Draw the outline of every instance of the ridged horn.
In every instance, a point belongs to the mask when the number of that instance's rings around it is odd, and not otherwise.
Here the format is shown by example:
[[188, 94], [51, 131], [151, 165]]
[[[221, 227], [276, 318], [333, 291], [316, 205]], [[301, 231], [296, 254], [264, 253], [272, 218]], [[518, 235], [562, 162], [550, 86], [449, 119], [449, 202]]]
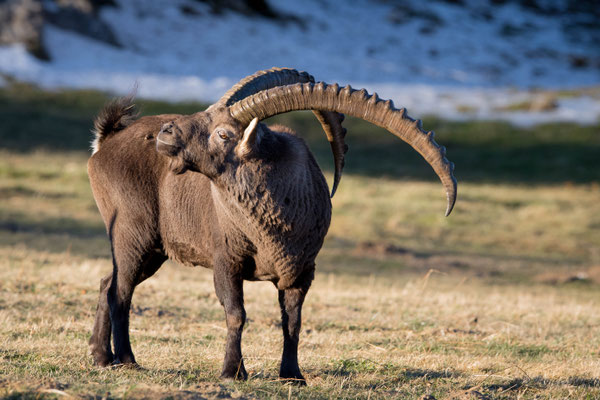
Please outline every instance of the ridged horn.
[[[270, 69], [259, 71], [241, 80], [223, 95], [220, 100], [209, 108], [210, 109], [222, 106], [229, 107], [240, 101], [261, 91], [283, 86], [299, 83], [315, 83], [314, 78], [306, 72], [288, 68], [280, 68], [274, 67]], [[342, 127], [343, 115], [336, 112], [318, 110], [314, 109], [313, 112], [321, 124], [332, 149], [335, 170], [331, 196], [333, 197], [340, 181], [344, 164], [344, 156], [348, 149], [344, 139], [346, 133], [346, 129]]]
[[242, 79], [228, 90], [213, 107], [219, 105], [226, 106], [230, 106], [239, 101], [245, 98], [261, 91], [280, 86], [284, 86], [297, 83], [314, 82], [314, 78], [306, 72], [288, 68], [281, 68], [273, 67], [273, 68], [259, 71]]
[[454, 165], [445, 158], [445, 148], [434, 141], [434, 132], [427, 132], [422, 129], [420, 120], [414, 120], [406, 114], [406, 109], [395, 109], [391, 100], [383, 101], [379, 99], [377, 94], [369, 95], [365, 89], [357, 91], [348, 86], [341, 89], [337, 84], [331, 85], [320, 83], [300, 83], [264, 90], [241, 100], [231, 106], [230, 111], [232, 117], [244, 124], [248, 123], [255, 117], [262, 119], [275, 115], [291, 111], [313, 109], [332, 111], [348, 114], [365, 120], [386, 129], [410, 145], [425, 158], [439, 177], [446, 191], [447, 199], [446, 217], [450, 214], [455, 204], [457, 192], [457, 182], [453, 175]]

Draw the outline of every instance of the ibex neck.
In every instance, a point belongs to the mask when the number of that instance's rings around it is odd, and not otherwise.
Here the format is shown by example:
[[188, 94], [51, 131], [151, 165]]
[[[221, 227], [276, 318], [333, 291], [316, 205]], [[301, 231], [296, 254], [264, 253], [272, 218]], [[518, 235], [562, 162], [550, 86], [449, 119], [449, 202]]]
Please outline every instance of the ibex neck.
[[307, 235], [317, 226], [326, 228], [322, 234], [324, 236], [329, 225], [331, 213], [331, 205], [325, 180], [312, 159], [303, 165], [296, 162], [282, 162], [274, 164], [260, 163], [248, 163], [238, 168], [235, 174], [229, 175], [227, 179], [213, 185], [213, 193], [220, 218], [227, 218], [254, 243], [258, 246], [258, 242], [298, 240]]

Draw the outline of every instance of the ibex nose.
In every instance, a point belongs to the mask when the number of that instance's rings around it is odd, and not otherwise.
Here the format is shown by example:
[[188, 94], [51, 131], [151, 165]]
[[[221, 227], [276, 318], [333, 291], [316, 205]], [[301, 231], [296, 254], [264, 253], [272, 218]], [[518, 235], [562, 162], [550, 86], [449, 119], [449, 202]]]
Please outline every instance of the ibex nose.
[[173, 123], [165, 123], [162, 127], [156, 138], [156, 147], [159, 152], [164, 154], [171, 155], [175, 155], [178, 151], [180, 147], [177, 142], [175, 135], [173, 135]]
[[173, 124], [174, 123], [171, 122], [163, 124], [159, 133], [165, 133], [172, 134], [173, 128]]

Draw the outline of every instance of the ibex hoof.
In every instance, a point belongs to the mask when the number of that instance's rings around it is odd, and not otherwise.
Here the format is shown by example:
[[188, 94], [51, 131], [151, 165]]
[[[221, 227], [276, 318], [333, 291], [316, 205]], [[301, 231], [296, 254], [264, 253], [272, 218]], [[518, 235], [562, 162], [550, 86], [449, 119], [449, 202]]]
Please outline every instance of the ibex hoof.
[[220, 379], [225, 382], [238, 381], [243, 381], [247, 380], [248, 376], [247, 372], [244, 370], [240, 370], [232, 373], [225, 371], [221, 374]]
[[280, 377], [280, 381], [285, 384], [290, 384], [296, 386], [306, 386], [307, 384], [305, 379], [300, 374], [300, 378], [288, 378]]

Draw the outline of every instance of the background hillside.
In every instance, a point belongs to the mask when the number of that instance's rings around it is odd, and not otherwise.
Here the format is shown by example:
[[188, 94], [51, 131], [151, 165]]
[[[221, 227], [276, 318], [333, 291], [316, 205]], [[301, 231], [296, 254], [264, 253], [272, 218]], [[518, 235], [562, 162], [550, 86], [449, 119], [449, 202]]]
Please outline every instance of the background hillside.
[[0, 43], [0, 74], [48, 87], [93, 88], [126, 94], [138, 81], [140, 96], [157, 99], [214, 101], [235, 81], [257, 70], [277, 66], [288, 66], [309, 71], [318, 79], [367, 88], [406, 107], [415, 115], [434, 114], [449, 118], [501, 118], [524, 124], [554, 120], [568, 120], [594, 123], [600, 115], [600, 10], [599, 1], [535, 0], [439, 0], [435, 1], [361, 0], [350, 2], [307, 0], [300, 2], [285, 0], [127, 0], [9, 0], [0, 4], [0, 18], [22, 24], [4, 23]]

